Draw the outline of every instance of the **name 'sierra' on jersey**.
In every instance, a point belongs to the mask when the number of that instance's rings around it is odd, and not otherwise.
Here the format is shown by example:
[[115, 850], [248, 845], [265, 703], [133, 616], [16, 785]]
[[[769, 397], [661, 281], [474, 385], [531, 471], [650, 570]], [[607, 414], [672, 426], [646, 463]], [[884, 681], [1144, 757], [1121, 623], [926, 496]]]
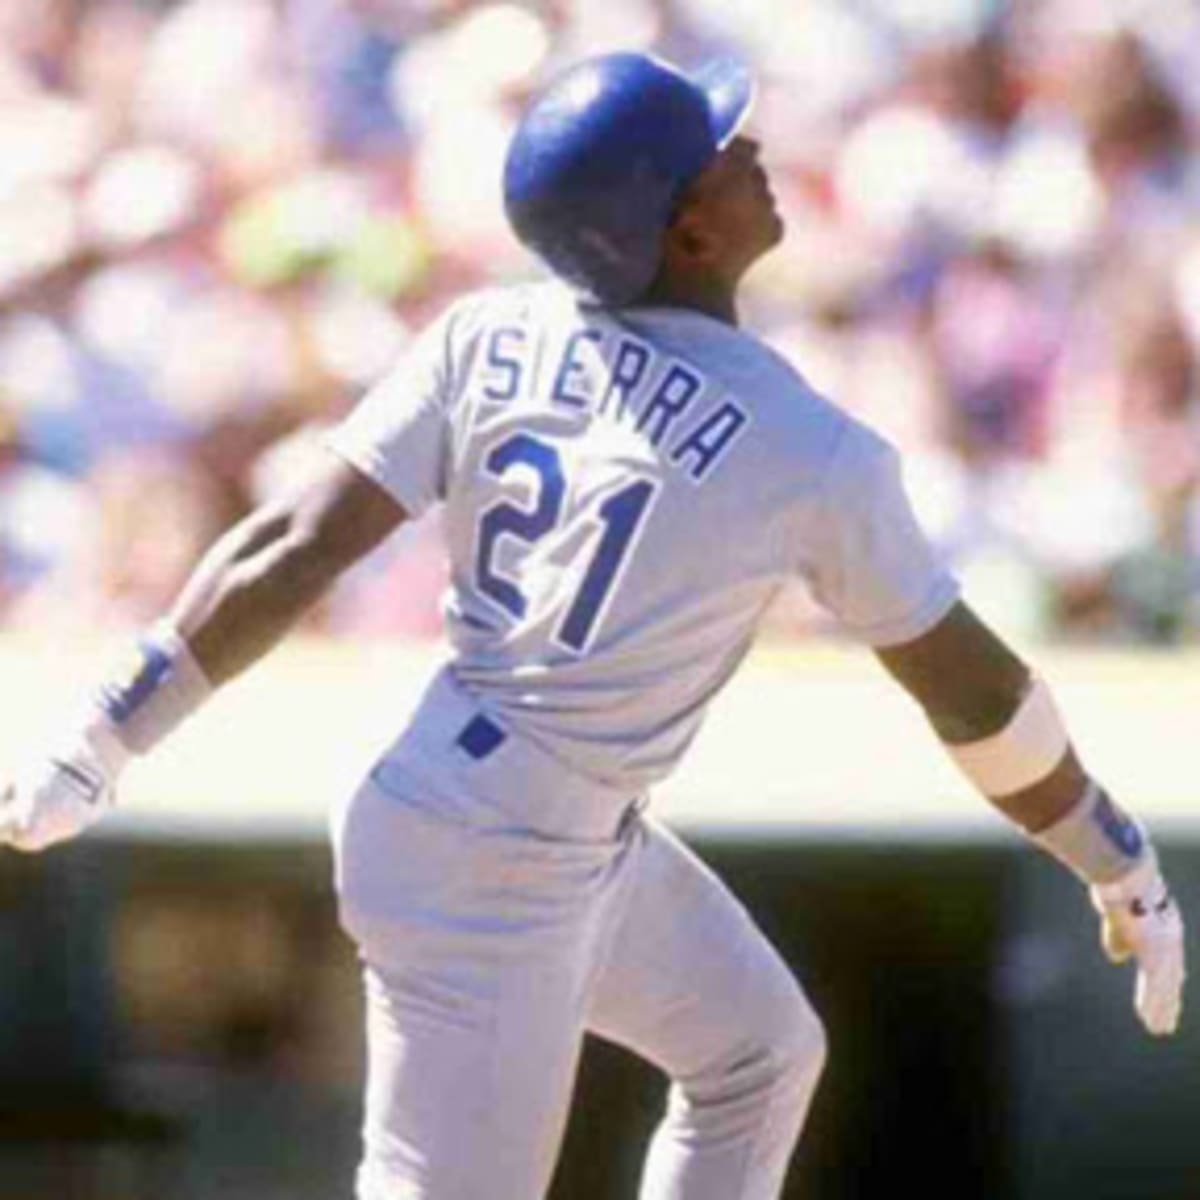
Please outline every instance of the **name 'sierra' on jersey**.
[[556, 409], [588, 414], [593, 418], [635, 430], [663, 452], [663, 459], [695, 482], [702, 482], [751, 424], [750, 414], [719, 389], [712, 387], [707, 376], [695, 366], [657, 352], [650, 344], [629, 332], [616, 333], [590, 326], [574, 329], [559, 344], [548, 330], [531, 330], [520, 323], [495, 326], [484, 335], [482, 353], [466, 387], [485, 403], [547, 402]]

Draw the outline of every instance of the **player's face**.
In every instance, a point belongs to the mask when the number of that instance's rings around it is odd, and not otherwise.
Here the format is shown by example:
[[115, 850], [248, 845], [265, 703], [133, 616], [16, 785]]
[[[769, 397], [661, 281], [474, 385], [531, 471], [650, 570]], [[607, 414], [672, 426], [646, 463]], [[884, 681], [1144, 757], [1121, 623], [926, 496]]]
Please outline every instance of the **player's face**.
[[781, 240], [784, 228], [766, 173], [760, 162], [760, 144], [750, 137], [737, 136], [689, 187], [685, 207], [693, 227], [709, 237], [723, 270], [731, 278], [738, 278], [750, 265]]

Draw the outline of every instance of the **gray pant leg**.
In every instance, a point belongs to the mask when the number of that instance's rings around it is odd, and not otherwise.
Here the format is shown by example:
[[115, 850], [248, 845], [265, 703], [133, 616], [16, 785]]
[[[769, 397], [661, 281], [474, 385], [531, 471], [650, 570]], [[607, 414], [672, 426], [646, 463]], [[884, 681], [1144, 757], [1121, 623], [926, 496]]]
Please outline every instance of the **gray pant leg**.
[[464, 819], [422, 804], [423, 797], [397, 798], [367, 784], [339, 823], [335, 839], [343, 924], [357, 943], [366, 968], [368, 1069], [364, 1123], [364, 1156], [358, 1179], [358, 1200], [539, 1200], [548, 1188], [565, 1124], [583, 1034], [587, 989], [613, 893], [619, 890], [625, 857], [618, 842], [557, 842]]
[[662, 1068], [672, 1080], [667, 1111], [652, 1141], [640, 1192], [641, 1200], [774, 1200], [779, 1195], [790, 1156], [823, 1067], [826, 1049], [823, 1028], [793, 976], [739, 903], [709, 869], [659, 824], [645, 821], [634, 883], [602, 973], [594, 985], [588, 1023], [595, 1032], [627, 1047]]

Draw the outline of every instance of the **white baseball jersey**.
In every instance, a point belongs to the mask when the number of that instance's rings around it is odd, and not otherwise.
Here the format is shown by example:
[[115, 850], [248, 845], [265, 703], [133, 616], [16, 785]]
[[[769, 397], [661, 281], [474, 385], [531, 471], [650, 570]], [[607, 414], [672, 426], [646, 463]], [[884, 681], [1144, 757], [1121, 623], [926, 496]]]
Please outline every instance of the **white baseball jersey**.
[[554, 282], [481, 292], [455, 303], [329, 437], [334, 449], [388, 491], [413, 517], [442, 501], [452, 574], [445, 612], [456, 678], [497, 720], [592, 779], [638, 792], [666, 774], [692, 740], [709, 701], [744, 656], [761, 616], [785, 581], [798, 574], [849, 635], [874, 646], [907, 641], [936, 624], [958, 597], [955, 582], [932, 556], [901, 487], [897, 454], [885, 441], [817, 394], [776, 354], [748, 334], [694, 311], [649, 307], [613, 313], [582, 305], [567, 289]]

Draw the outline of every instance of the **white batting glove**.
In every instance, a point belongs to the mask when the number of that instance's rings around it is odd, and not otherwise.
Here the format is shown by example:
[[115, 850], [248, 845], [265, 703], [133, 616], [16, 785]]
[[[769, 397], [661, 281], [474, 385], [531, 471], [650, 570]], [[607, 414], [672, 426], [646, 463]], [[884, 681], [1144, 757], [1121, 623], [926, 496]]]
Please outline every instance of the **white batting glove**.
[[1155, 853], [1151, 850], [1141, 864], [1113, 883], [1091, 886], [1089, 896], [1102, 919], [1101, 940], [1107, 957], [1116, 964], [1134, 957], [1138, 967], [1134, 1006], [1147, 1031], [1156, 1036], [1170, 1035], [1176, 1031], [1182, 1004], [1182, 991], [1186, 974], [1184, 956], [1184, 929], [1181, 915], [1161, 873]]
[[0, 842], [25, 852], [37, 852], [74, 837], [96, 823], [115, 805], [115, 784], [126, 756], [110, 735], [94, 728], [84, 729], [63, 748], [38, 755], [21, 768], [0, 795]]

